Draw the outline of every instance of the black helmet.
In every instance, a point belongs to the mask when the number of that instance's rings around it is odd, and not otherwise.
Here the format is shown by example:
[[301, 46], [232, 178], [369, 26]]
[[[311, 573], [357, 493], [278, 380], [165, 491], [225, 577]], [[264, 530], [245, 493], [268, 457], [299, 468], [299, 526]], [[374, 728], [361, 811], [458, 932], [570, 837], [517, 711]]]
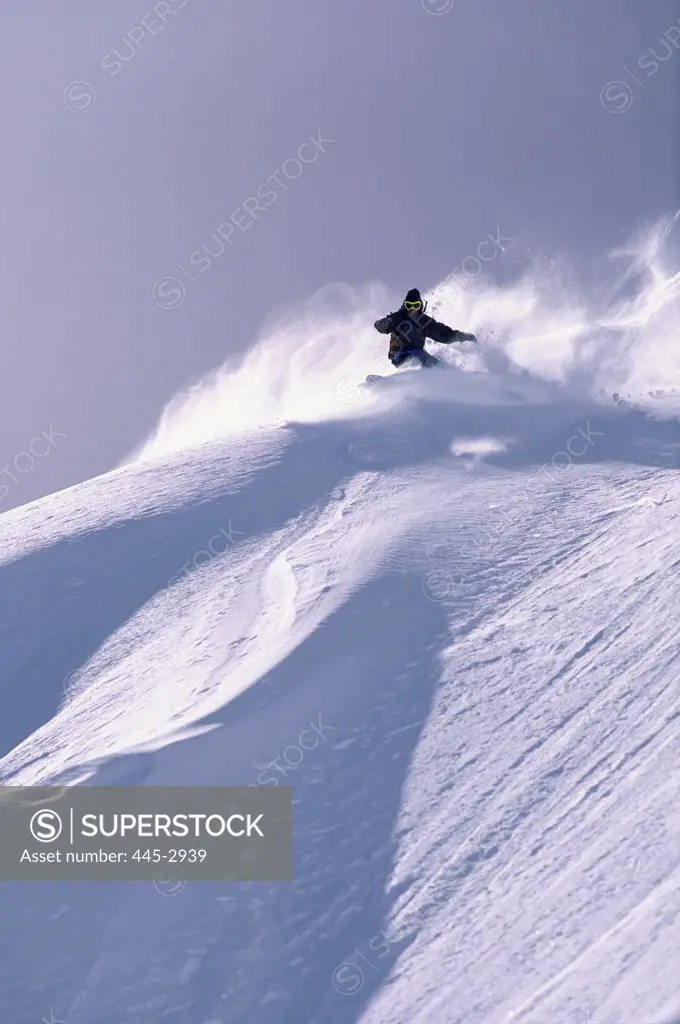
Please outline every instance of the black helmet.
[[421, 308], [423, 308], [423, 303], [420, 291], [416, 288], [412, 288], [407, 293], [403, 304], [404, 308], [419, 308], [414, 305], [419, 302]]

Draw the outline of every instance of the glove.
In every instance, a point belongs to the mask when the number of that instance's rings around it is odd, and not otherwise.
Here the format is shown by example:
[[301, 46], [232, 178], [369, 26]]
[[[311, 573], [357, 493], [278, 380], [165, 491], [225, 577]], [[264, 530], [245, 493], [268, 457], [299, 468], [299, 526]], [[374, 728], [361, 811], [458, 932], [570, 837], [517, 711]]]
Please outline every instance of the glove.
[[386, 317], [376, 320], [374, 324], [374, 327], [379, 333], [386, 334], [390, 333], [392, 329], [392, 323], [391, 316], [386, 316]]

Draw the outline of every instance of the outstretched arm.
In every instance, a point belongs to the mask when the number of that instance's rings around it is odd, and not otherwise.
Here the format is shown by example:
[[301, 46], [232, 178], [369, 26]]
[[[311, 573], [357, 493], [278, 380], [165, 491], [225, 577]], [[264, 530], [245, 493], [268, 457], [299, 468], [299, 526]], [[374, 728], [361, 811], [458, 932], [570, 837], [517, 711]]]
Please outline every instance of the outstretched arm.
[[432, 340], [438, 342], [446, 344], [454, 340], [456, 332], [448, 326], [442, 323], [438, 322], [431, 318], [428, 318], [429, 322], [425, 326], [425, 335]]
[[434, 341], [445, 344], [468, 341], [476, 341], [475, 335], [453, 329], [442, 323], [437, 322], [430, 318], [430, 322], [425, 326], [425, 333], [427, 337]]

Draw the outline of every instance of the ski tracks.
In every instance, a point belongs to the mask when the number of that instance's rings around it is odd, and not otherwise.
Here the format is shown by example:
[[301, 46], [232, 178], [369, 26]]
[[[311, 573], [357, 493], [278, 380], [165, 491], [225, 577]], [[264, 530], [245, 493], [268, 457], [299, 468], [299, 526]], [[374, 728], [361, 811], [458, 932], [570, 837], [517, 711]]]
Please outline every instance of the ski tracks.
[[[543, 509], [542, 523], [555, 523], [555, 530], [527, 536], [522, 548], [498, 557], [495, 606], [484, 596], [473, 624], [454, 629], [437, 706], [420, 744], [404, 799], [400, 856], [392, 884], [411, 883], [398, 900], [392, 924], [395, 936], [416, 931], [421, 937], [404, 956], [414, 960], [402, 969], [425, 972], [427, 962], [445, 963], [450, 985], [433, 979], [429, 997], [407, 1010], [415, 1021], [507, 1020], [574, 1020], [565, 1013], [578, 974], [586, 1003], [602, 1006], [617, 969], [604, 971], [623, 933], [641, 921], [669, 940], [680, 909], [680, 898], [658, 903], [658, 891], [671, 895], [678, 880], [680, 853], [667, 810], [678, 802], [680, 783], [673, 767], [679, 754], [680, 689], [675, 625], [668, 611], [680, 602], [674, 498], [680, 495], [665, 483], [666, 499], [606, 508], [607, 488], [600, 483], [593, 494], [585, 473], [582, 487], [570, 496], [558, 492], [550, 497], [560, 519]], [[630, 991], [625, 1002], [613, 1002], [632, 1021]], [[489, 993], [488, 978], [496, 975], [499, 986]], [[592, 510], [584, 531], [583, 502]], [[492, 559], [485, 576], [492, 582], [496, 573]], [[475, 976], [487, 979], [478, 991]], [[465, 976], [463, 989], [452, 979]]]

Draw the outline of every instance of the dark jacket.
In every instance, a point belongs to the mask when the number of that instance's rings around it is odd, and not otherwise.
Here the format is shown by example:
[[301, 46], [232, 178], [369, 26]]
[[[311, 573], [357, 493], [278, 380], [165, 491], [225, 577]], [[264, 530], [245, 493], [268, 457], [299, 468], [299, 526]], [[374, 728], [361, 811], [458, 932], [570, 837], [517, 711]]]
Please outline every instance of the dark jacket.
[[411, 317], [404, 307], [375, 322], [374, 327], [380, 334], [390, 334], [389, 354], [390, 358], [397, 353], [415, 350], [422, 350], [427, 339], [446, 344], [458, 339], [461, 333], [435, 320], [422, 311]]

